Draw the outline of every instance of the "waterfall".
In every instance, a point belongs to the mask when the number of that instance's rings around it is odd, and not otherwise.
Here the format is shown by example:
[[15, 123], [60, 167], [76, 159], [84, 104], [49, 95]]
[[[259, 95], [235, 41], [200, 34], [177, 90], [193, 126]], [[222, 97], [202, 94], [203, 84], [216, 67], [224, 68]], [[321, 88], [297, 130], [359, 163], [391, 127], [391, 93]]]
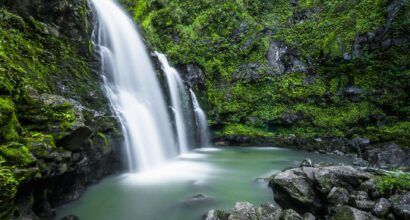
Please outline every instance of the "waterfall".
[[210, 136], [208, 124], [206, 115], [205, 113], [200, 106], [200, 105], [194, 92], [193, 92], [191, 88], [190, 91], [194, 108], [195, 114], [196, 114], [198, 133], [199, 135], [200, 147], [209, 147], [210, 145]]
[[124, 143], [128, 159], [129, 167], [132, 172], [146, 170], [156, 166], [162, 163], [168, 158], [175, 157], [178, 153], [178, 149], [173, 135], [172, 126], [160, 85], [153, 67], [142, 40], [137, 31], [133, 22], [119, 6], [112, 0], [90, 0], [97, 15], [98, 27], [95, 42], [100, 53], [102, 62], [102, 69], [104, 76], [104, 85], [111, 103], [121, 122], [123, 129], [125, 139]]
[[189, 98], [186, 89], [180, 76], [176, 69], [170, 66], [168, 61], [165, 55], [158, 52], [155, 52], [161, 64], [164, 73], [166, 77], [168, 87], [171, 101], [171, 107], [174, 114], [175, 123], [176, 131], [179, 147], [181, 153], [186, 153], [189, 148], [189, 143], [187, 127], [189, 126], [189, 117], [187, 113], [190, 107], [188, 104], [189, 102]]

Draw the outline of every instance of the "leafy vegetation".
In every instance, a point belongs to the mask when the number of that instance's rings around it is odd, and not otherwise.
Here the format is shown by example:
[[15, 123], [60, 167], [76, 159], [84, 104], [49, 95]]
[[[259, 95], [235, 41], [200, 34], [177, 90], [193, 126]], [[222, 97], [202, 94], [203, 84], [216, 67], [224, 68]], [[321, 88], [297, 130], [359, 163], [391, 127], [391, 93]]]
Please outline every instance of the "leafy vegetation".
[[[408, 1], [369, 0], [361, 1], [299, 1], [277, 0], [273, 1], [257, 0], [214, 1], [206, 0], [191, 2], [179, 0], [122, 0], [140, 24], [151, 47], [166, 53], [175, 64], [194, 64], [203, 68], [206, 74], [205, 86], [195, 90], [207, 90], [201, 98], [209, 115], [209, 119], [216, 136], [231, 136], [235, 131], [239, 135], [258, 134], [243, 128], [250, 128], [268, 132], [274, 136], [281, 137], [288, 135], [295, 135], [300, 138], [365, 136], [375, 143], [393, 139], [404, 145], [409, 145], [409, 132], [405, 133], [409, 119], [410, 64], [409, 49], [409, 31], [410, 6]], [[309, 67], [304, 71], [296, 70], [281, 74], [272, 74], [272, 67], [267, 58], [271, 42], [280, 42]], [[353, 89], [353, 94], [348, 92]]]
[[400, 173], [394, 173], [383, 176], [380, 176], [376, 178], [376, 184], [379, 190], [382, 194], [391, 194], [399, 192], [405, 192], [410, 190], [410, 174], [408, 173], [398, 172]]

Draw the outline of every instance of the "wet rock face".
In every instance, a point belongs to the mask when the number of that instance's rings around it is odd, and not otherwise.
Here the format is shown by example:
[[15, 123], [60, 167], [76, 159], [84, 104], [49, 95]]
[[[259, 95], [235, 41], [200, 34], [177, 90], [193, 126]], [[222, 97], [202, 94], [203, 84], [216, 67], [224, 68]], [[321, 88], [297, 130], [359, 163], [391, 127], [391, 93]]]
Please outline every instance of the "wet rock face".
[[14, 12], [25, 18], [33, 17], [47, 24], [50, 32], [55, 32], [54, 35], [59, 36], [58, 32], [62, 32], [63, 34], [79, 41], [85, 40], [89, 37], [88, 32], [84, 30], [91, 27], [85, 27], [86, 22], [83, 17], [87, 11], [87, 1], [81, 0], [67, 1], [69, 0], [15, 0], [11, 1], [6, 1], [5, 6]]
[[267, 57], [268, 63], [272, 70], [272, 75], [281, 75], [287, 72], [308, 72], [308, 68], [307, 64], [302, 61], [298, 56], [296, 52], [291, 50], [285, 45], [279, 42], [272, 42], [269, 47]]

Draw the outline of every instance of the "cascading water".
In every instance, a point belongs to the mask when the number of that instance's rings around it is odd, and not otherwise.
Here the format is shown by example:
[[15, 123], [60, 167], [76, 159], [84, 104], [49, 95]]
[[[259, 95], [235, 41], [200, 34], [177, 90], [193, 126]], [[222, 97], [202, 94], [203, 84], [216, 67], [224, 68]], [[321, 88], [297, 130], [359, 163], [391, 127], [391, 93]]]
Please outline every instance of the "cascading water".
[[98, 32], [96, 41], [101, 55], [106, 90], [112, 105], [122, 122], [125, 141], [125, 147], [127, 151], [129, 167], [132, 172], [140, 171], [149, 169], [162, 163], [168, 158], [176, 156], [178, 151], [173, 134], [172, 127], [163, 95], [155, 72], [148, 55], [145, 47], [132, 21], [116, 3], [112, 0], [91, 0], [98, 18]]
[[197, 121], [198, 132], [199, 134], [200, 147], [209, 147], [210, 145], [210, 134], [206, 115], [205, 113], [200, 106], [200, 105], [194, 92], [190, 89], [193, 105]]
[[178, 139], [179, 148], [181, 153], [186, 153], [189, 148], [189, 141], [187, 127], [189, 126], [188, 123], [189, 118], [186, 111], [189, 110], [189, 97], [186, 91], [186, 89], [180, 76], [176, 69], [170, 66], [168, 61], [165, 55], [158, 52], [155, 52], [161, 64], [164, 73], [166, 77], [168, 87], [170, 95], [171, 103], [171, 107], [174, 114], [176, 131]]

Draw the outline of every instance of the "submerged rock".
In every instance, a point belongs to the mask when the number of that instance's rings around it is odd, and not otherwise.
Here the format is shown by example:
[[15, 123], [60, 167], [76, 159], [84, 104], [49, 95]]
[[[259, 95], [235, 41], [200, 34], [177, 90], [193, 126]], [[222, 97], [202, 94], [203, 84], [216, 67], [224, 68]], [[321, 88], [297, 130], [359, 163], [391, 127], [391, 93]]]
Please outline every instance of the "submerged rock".
[[193, 206], [200, 205], [206, 203], [210, 203], [214, 201], [214, 199], [207, 196], [203, 194], [197, 194], [183, 201], [182, 202], [181, 204], [185, 206]]

